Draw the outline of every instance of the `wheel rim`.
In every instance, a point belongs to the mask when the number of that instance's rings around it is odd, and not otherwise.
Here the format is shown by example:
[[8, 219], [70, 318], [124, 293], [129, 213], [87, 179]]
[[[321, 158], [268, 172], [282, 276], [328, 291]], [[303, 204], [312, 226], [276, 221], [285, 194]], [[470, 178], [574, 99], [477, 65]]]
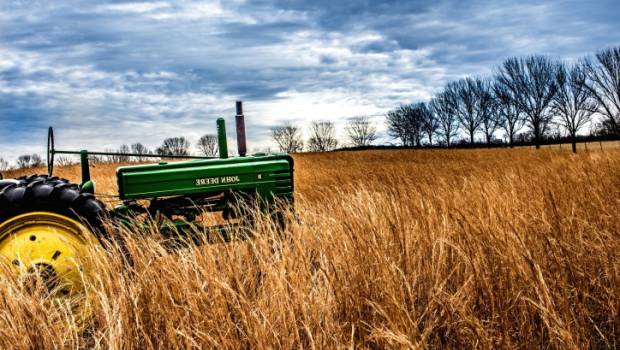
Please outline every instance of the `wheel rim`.
[[6, 259], [17, 273], [27, 289], [34, 288], [41, 290], [54, 297], [66, 298], [84, 295], [83, 275], [91, 270], [84, 266], [89, 246], [97, 242], [92, 233], [77, 221], [62, 215], [46, 212], [30, 212], [12, 218], [0, 224], [0, 255]]

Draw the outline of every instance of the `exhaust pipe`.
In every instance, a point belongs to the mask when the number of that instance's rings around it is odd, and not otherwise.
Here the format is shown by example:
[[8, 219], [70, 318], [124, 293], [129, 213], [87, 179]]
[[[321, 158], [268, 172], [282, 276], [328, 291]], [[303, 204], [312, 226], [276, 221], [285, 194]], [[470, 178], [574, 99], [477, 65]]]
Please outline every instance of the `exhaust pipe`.
[[235, 116], [236, 123], [237, 141], [237, 145], [239, 156], [243, 157], [247, 155], [247, 150], [245, 130], [245, 126], [243, 110], [242, 101], [236, 101], [236, 118]]

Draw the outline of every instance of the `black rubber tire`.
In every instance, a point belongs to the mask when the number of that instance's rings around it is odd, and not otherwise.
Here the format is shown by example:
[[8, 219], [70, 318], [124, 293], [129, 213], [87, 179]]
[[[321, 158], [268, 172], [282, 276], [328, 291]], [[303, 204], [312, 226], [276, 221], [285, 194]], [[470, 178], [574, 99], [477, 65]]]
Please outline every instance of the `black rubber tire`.
[[10, 179], [8, 180], [0, 180], [0, 191], [5, 187], [6, 187], [12, 184], [16, 184], [20, 181], [16, 180]]
[[16, 179], [15, 183], [9, 184], [0, 190], [0, 222], [3, 222], [15, 216], [34, 211], [45, 211], [63, 215], [78, 220], [93, 232], [101, 241], [108, 237], [103, 222], [107, 214], [104, 204], [89, 193], [82, 193], [79, 186], [71, 183], [67, 180], [56, 177], [50, 177], [46, 175], [32, 175]]

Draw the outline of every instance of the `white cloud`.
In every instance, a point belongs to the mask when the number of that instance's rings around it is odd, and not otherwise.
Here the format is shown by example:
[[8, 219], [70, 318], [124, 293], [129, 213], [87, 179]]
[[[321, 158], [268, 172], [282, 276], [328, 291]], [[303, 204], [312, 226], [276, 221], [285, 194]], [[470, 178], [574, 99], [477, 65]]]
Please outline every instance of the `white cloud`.
[[99, 5], [95, 9], [96, 12], [103, 12], [101, 13], [109, 12], [116, 13], [139, 14], [144, 14], [171, 7], [170, 3], [161, 1], [157, 1], [155, 2], [134, 2], [114, 4]]

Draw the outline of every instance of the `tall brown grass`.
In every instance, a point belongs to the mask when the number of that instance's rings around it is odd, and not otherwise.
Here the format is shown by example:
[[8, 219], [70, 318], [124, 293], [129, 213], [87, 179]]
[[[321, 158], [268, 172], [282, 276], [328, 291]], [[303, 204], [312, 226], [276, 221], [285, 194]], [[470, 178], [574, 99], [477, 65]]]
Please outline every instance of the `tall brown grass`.
[[[91, 319], [87, 326], [78, 324], [63, 308], [24, 292], [7, 277], [0, 277], [0, 348], [110, 348], [114, 349], [237, 348], [527, 348], [577, 349], [620, 348], [620, 151], [572, 154], [551, 150], [512, 150], [440, 151], [375, 151], [296, 155], [297, 214], [300, 218], [290, 227], [291, 240], [279, 241], [269, 224], [259, 225], [255, 240], [170, 251], [163, 248], [157, 233], [141, 230], [131, 233], [127, 244], [134, 264], [128, 269], [113, 250], [92, 255], [96, 273], [86, 281], [91, 290]], [[99, 193], [115, 193], [114, 167], [102, 164], [93, 169]], [[58, 174], [78, 181], [78, 168], [59, 169]]]

